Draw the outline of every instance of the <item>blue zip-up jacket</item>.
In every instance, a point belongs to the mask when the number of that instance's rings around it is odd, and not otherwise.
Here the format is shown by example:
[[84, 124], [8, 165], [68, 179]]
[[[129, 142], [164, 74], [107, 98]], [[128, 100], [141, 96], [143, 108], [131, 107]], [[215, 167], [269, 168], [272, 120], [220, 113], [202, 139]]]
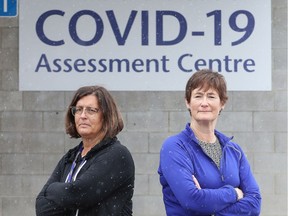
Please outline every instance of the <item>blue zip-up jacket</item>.
[[[204, 153], [188, 123], [182, 132], [165, 140], [160, 153], [160, 163], [158, 171], [160, 179], [167, 216], [192, 216], [201, 215], [208, 216], [212, 215], [219, 216], [233, 216], [237, 215], [244, 216], [256, 216], [260, 214], [261, 202], [261, 197], [259, 187], [253, 175], [248, 161], [240, 146], [232, 142], [230, 138], [215, 130], [215, 133], [222, 147], [222, 156], [219, 170], [211, 158]], [[244, 192], [244, 197], [237, 202], [237, 194], [234, 188], [239, 188]], [[192, 174], [196, 177], [202, 189], [197, 189], [192, 179]]]

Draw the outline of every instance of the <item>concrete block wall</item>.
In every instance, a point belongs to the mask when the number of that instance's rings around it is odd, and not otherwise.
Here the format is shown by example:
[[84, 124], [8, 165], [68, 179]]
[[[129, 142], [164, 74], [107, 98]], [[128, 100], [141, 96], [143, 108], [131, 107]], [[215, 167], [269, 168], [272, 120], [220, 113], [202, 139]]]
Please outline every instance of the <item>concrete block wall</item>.
[[[64, 120], [65, 110], [71, 99], [73, 92], [19, 92], [18, 87], [19, 76], [18, 72], [19, 30], [18, 17], [14, 18], [0, 18], [0, 216], [31, 216], [35, 215], [34, 205], [36, 196], [61, 156], [71, 147], [78, 144], [79, 140], [71, 140], [64, 134]], [[235, 141], [241, 145], [247, 155], [262, 191], [263, 203], [261, 216], [282, 216], [287, 215], [287, 0], [272, 0], [272, 91], [266, 92], [229, 92], [229, 98], [228, 103], [220, 117], [217, 128], [229, 135], [233, 135]], [[184, 102], [184, 92], [112, 92], [123, 114], [125, 122], [125, 127], [119, 138], [132, 152], [136, 167], [136, 182], [134, 200], [134, 216], [164, 216], [165, 214], [160, 185], [158, 179], [157, 171], [159, 160], [159, 150], [164, 139], [169, 135], [180, 132], [189, 119], [189, 115], [186, 110]]]

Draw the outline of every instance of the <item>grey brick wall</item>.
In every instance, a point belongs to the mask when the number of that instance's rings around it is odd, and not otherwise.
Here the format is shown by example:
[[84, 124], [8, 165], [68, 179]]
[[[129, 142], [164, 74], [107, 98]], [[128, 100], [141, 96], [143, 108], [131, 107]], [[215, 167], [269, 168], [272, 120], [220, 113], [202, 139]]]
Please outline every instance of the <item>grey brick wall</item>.
[[[39, 191], [63, 153], [73, 146], [78, 144], [78, 140], [71, 140], [64, 134], [64, 120], [65, 110], [72, 96], [72, 92], [18, 92], [18, 85], [19, 78], [18, 71], [18, 46], [19, 32], [18, 17], [14, 18], [0, 18], [0, 216], [30, 216], [35, 215], [34, 209], [35, 197]], [[240, 144], [247, 155], [261, 188], [263, 199], [263, 204], [261, 216], [282, 216], [287, 215], [287, 0], [272, 0], [272, 6], [272, 91], [266, 92], [229, 92], [229, 98], [228, 103], [220, 117], [218, 125], [218, 129], [229, 135], [233, 135], [236, 142]], [[112, 92], [119, 105], [124, 117], [125, 125], [124, 131], [119, 135], [119, 139], [129, 148], [133, 155], [136, 167], [136, 181], [134, 201], [134, 216], [161, 216], [165, 215], [160, 186], [157, 173], [159, 158], [159, 150], [163, 141], [167, 136], [182, 130], [189, 117], [185, 107], [183, 92]]]

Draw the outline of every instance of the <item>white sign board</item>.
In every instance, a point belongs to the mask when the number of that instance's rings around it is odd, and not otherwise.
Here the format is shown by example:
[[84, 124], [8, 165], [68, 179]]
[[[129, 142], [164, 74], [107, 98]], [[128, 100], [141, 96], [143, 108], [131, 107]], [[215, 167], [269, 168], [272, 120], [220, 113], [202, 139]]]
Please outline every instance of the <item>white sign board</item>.
[[271, 4], [270, 0], [154, 0], [99, 0], [95, 1], [83, 0], [26, 0], [19, 2], [19, 26], [20, 30], [19, 49], [19, 89], [23, 91], [73, 91], [83, 85], [102, 85], [110, 90], [123, 91], [183, 91], [187, 81], [192, 74], [198, 70], [208, 68], [225, 75], [229, 90], [240, 91], [266, 91], [271, 90]]

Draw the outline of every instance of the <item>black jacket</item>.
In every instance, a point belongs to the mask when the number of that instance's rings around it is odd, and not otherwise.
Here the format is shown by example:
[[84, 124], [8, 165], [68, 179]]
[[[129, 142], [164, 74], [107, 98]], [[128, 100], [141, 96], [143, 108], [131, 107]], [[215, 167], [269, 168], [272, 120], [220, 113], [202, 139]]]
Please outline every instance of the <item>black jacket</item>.
[[120, 143], [116, 138], [112, 138], [101, 142], [91, 149], [85, 157], [86, 162], [79, 172], [75, 181], [70, 183], [65, 183], [65, 180], [70, 170], [73, 161], [82, 143], [67, 152], [58, 163], [58, 164], [36, 199], [36, 216], [75, 216], [77, 209], [79, 209], [78, 216], [128, 216], [132, 215], [132, 199], [134, 186], [135, 170], [133, 158], [127, 148]]

